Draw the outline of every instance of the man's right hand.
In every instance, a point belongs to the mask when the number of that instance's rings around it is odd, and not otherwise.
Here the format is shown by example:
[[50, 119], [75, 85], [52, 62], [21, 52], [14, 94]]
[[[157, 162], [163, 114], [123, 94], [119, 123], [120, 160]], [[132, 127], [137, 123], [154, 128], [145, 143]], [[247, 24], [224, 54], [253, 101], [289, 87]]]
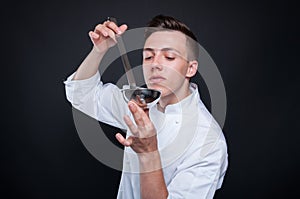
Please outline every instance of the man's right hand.
[[95, 27], [94, 31], [90, 31], [89, 34], [91, 40], [94, 45], [94, 49], [98, 52], [101, 53], [106, 52], [109, 48], [113, 46], [117, 43], [116, 39], [116, 35], [120, 35], [124, 33], [126, 31], [127, 27], [126, 23], [118, 27], [114, 22], [110, 21], [105, 21], [104, 23], [100, 24], [99, 24]]
[[105, 21], [103, 24], [99, 24], [95, 27], [94, 31], [90, 31], [89, 34], [91, 40], [94, 45], [91, 51], [81, 64], [77, 70], [73, 78], [73, 80], [80, 80], [87, 79], [91, 77], [97, 73], [99, 65], [103, 57], [109, 48], [113, 46], [117, 43], [116, 38], [117, 35], [121, 35], [122, 34], [126, 31], [127, 27], [125, 24], [118, 27], [114, 22], [109, 21]]

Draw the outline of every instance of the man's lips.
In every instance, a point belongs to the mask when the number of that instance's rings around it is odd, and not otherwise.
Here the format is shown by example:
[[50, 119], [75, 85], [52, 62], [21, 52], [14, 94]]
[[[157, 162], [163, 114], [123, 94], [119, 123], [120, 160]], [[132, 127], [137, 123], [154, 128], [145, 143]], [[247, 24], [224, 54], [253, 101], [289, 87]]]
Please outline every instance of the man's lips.
[[159, 83], [167, 79], [161, 76], [156, 75], [158, 76], [153, 76], [149, 78], [149, 82], [153, 84], [154, 83]]

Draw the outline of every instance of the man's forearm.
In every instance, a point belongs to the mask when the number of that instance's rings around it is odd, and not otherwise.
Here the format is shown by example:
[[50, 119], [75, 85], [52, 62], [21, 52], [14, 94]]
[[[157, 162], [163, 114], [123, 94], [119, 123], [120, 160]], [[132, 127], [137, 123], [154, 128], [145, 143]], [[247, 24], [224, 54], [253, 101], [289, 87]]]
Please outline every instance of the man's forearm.
[[80, 80], [87, 79], [95, 75], [98, 70], [99, 65], [105, 53], [106, 52], [98, 52], [94, 47], [85, 59], [81, 64], [77, 70], [74, 76], [73, 80]]
[[140, 180], [141, 198], [144, 199], [166, 199], [168, 195], [168, 193], [163, 174], [159, 152], [157, 150], [156, 152], [148, 153], [145, 155], [139, 156], [140, 168]]

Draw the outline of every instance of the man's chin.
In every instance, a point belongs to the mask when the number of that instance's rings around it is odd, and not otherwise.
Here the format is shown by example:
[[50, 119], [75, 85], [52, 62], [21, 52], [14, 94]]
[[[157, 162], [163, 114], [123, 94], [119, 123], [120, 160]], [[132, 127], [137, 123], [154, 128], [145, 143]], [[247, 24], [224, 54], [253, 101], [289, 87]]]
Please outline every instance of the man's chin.
[[152, 85], [148, 85], [146, 86], [150, 89], [157, 90], [163, 92], [161, 91], [165, 90], [165, 87], [161, 85], [157, 84], [150, 84]]

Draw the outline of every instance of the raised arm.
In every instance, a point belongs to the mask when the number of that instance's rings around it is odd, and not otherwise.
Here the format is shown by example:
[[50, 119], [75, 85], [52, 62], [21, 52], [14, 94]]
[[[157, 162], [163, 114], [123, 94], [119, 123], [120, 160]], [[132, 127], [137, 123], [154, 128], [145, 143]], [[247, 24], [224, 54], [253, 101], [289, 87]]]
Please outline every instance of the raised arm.
[[93, 47], [91, 51], [81, 64], [75, 73], [69, 76], [65, 82], [66, 96], [68, 100], [72, 105], [73, 107], [94, 118], [95, 119], [120, 128], [124, 128], [125, 124], [122, 118], [122, 115], [128, 112], [125, 101], [119, 100], [123, 98], [119, 88], [115, 85], [111, 84], [102, 84], [100, 76], [98, 72], [98, 68], [101, 61], [108, 49], [116, 44], [116, 40], [115, 38], [117, 34], [123, 34], [126, 30], [128, 26], [124, 25], [118, 27], [114, 22], [107, 21], [102, 24], [97, 25], [94, 30], [88, 33], [93, 44]]

